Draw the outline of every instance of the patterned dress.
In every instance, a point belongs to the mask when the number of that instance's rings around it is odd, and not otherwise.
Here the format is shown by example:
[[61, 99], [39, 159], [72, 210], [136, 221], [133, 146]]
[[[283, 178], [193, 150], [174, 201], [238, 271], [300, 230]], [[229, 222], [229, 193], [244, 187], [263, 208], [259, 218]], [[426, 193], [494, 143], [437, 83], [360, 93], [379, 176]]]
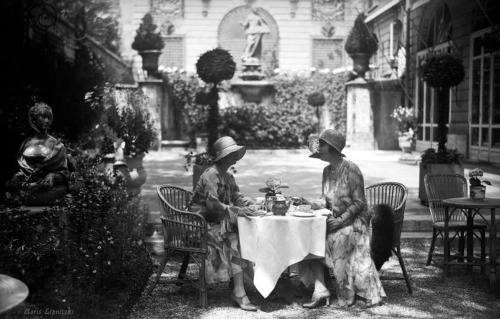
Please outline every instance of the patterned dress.
[[242, 196], [233, 176], [230, 172], [221, 172], [215, 164], [205, 171], [201, 176], [195, 189], [190, 205], [190, 211], [194, 212], [198, 212], [203, 215], [209, 224], [208, 237], [208, 251], [206, 261], [206, 280], [208, 284], [224, 281], [228, 281], [232, 276], [240, 272], [247, 267], [247, 263], [241, 259], [239, 241], [239, 237], [237, 231], [237, 216], [239, 208], [248, 205], [252, 201]]
[[354, 304], [356, 295], [365, 299], [368, 305], [373, 305], [378, 303], [386, 296], [370, 253], [370, 231], [368, 226], [370, 217], [366, 204], [364, 189], [364, 178], [357, 165], [344, 159], [333, 171], [329, 164], [323, 171], [322, 184], [323, 199], [319, 206], [336, 207], [341, 211], [333, 217], [342, 218], [342, 223], [339, 229], [327, 234], [325, 260], [327, 265], [333, 272], [337, 282], [337, 294], [340, 307]]

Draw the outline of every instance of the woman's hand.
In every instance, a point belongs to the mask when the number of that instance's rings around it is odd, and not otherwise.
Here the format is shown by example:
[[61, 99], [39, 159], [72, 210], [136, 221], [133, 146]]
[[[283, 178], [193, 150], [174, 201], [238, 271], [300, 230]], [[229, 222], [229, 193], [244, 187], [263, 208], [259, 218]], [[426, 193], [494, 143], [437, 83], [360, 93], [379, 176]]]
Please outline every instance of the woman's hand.
[[248, 207], [240, 207], [238, 210], [238, 216], [240, 217], [244, 217], [255, 216], [256, 214], [256, 212], [252, 210]]
[[341, 228], [342, 228], [342, 219], [337, 217], [329, 216], [327, 219], [326, 224], [327, 222], [327, 233], [331, 233]]

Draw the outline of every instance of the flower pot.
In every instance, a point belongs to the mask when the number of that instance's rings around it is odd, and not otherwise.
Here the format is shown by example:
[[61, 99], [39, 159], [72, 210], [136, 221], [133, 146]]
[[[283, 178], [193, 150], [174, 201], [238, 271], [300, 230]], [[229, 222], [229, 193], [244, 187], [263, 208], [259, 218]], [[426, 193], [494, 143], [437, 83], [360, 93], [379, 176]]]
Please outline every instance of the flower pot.
[[351, 53], [353, 54], [349, 54], [351, 58], [353, 61], [353, 71], [356, 72], [357, 76], [360, 77], [364, 78], [365, 72], [369, 71], [369, 61], [372, 55], [373, 54], [367, 53]]
[[130, 174], [130, 179], [127, 183], [127, 188], [131, 193], [136, 195], [140, 193], [142, 185], [146, 182], [147, 178], [147, 173], [143, 166], [143, 159], [146, 155], [144, 153], [140, 153], [135, 156], [131, 157], [126, 156], [126, 160], [127, 164]]
[[471, 200], [483, 200], [485, 197], [485, 193], [486, 187], [484, 186], [471, 186], [469, 187], [470, 193], [469, 192]]
[[146, 50], [144, 51], [139, 51], [139, 55], [140, 54], [142, 58], [143, 70], [147, 71], [148, 78], [149, 77], [156, 77], [156, 76], [158, 72], [158, 66], [159, 56], [161, 55], [161, 51], [159, 50]]
[[413, 138], [411, 137], [405, 136], [401, 136], [399, 137], [398, 138], [398, 144], [401, 149], [402, 149], [403, 153], [412, 153], [412, 148]]

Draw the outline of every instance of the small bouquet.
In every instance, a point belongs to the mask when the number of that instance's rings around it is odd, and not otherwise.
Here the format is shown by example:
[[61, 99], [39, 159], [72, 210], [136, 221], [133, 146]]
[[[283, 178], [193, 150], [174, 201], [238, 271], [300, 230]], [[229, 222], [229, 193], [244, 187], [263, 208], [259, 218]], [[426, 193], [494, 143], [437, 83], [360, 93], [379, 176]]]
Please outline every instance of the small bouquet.
[[478, 177], [482, 177], [483, 176], [483, 172], [482, 170], [478, 168], [475, 168], [469, 171], [469, 175], [470, 179], [469, 178], [470, 186], [485, 186], [482, 184], [491, 185], [492, 185], [490, 181], [484, 180], [481, 181]]
[[288, 188], [290, 187], [279, 178], [271, 177], [266, 182], [266, 186], [268, 187], [260, 188], [259, 191], [267, 194], [265, 195], [268, 196], [275, 196], [276, 194], [281, 192], [280, 189], [284, 188]]

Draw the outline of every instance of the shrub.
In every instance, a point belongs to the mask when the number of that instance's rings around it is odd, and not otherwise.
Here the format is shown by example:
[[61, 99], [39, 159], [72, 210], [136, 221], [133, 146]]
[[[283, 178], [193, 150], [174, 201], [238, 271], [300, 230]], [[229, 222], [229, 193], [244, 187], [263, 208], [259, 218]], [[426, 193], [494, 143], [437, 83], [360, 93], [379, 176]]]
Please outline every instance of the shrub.
[[148, 97], [139, 90], [132, 90], [128, 89], [118, 90], [111, 88], [106, 88], [101, 96], [97, 98], [96, 103], [104, 103], [105, 113], [102, 119], [101, 128], [103, 133], [102, 138], [103, 145], [103, 149], [110, 150], [109, 141], [115, 141], [115, 136], [123, 139], [125, 143], [124, 155], [129, 156], [135, 156], [141, 153], [147, 153], [157, 140], [156, 131], [148, 109]]
[[63, 309], [71, 308], [77, 318], [100, 318], [120, 315], [125, 316], [144, 288], [152, 271], [151, 260], [142, 242], [147, 208], [142, 205], [139, 197], [130, 196], [122, 182], [110, 183], [105, 175], [97, 170], [91, 159], [78, 162], [86, 177], [85, 187], [69, 194], [54, 206], [41, 213], [28, 213], [22, 206], [0, 206], [0, 267], [2, 271], [19, 279], [26, 283], [30, 290], [30, 302], [42, 308]]

